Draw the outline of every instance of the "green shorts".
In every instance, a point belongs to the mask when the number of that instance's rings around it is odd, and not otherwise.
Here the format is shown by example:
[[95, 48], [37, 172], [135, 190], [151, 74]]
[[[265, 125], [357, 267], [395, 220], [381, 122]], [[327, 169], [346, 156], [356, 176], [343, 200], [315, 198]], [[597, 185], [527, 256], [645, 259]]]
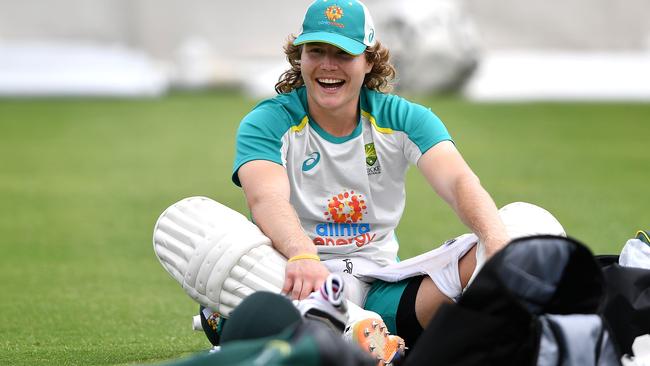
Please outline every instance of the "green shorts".
[[396, 316], [402, 295], [408, 284], [411, 278], [406, 279], [398, 282], [387, 282], [379, 280], [373, 282], [367, 296], [364, 306], [365, 309], [378, 313], [382, 318], [391, 333], [395, 334], [397, 333], [396, 324]]

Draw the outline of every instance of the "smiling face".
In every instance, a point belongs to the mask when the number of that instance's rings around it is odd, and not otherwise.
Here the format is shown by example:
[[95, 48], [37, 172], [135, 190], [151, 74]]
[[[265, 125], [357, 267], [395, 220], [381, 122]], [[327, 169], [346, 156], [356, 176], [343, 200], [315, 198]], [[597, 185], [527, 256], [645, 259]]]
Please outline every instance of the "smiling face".
[[304, 45], [301, 55], [301, 74], [306, 87], [310, 113], [318, 119], [315, 115], [327, 114], [331, 116], [352, 113], [351, 117], [356, 117], [359, 94], [364, 81], [365, 75], [371, 71], [372, 65], [367, 62], [364, 52], [358, 56], [351, 55], [332, 45], [321, 43], [309, 43]]

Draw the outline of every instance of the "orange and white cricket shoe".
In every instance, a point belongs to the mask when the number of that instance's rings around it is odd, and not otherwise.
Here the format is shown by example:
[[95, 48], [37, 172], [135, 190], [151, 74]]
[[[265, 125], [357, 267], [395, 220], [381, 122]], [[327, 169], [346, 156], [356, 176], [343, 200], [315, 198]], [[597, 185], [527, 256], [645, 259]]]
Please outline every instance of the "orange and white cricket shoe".
[[400, 337], [396, 335], [391, 335], [383, 321], [377, 318], [366, 318], [350, 324], [346, 330], [344, 337], [355, 343], [364, 350], [372, 354], [377, 360], [377, 366], [391, 365], [396, 361], [404, 357], [406, 348], [404, 340]]

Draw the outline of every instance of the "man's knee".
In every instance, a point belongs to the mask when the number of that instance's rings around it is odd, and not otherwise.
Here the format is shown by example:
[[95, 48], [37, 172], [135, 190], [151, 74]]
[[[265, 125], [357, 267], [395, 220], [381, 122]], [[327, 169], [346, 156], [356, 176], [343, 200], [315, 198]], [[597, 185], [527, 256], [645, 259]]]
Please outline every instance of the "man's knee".
[[459, 277], [462, 290], [467, 286], [472, 275], [476, 267], [476, 256], [477, 246], [475, 245], [465, 254], [459, 259]]
[[453, 301], [442, 292], [440, 290], [431, 278], [427, 276], [425, 276], [419, 286], [415, 303], [415, 311], [417, 320], [424, 329], [429, 323], [442, 304], [447, 303], [452, 303]]
[[432, 277], [424, 276], [418, 288], [415, 300], [414, 310], [418, 322], [423, 328], [427, 326], [442, 304], [447, 303], [451, 303], [462, 294], [462, 290], [466, 287], [474, 271], [476, 264], [476, 254], [477, 246], [475, 245], [464, 253], [461, 254], [459, 259], [455, 260]]

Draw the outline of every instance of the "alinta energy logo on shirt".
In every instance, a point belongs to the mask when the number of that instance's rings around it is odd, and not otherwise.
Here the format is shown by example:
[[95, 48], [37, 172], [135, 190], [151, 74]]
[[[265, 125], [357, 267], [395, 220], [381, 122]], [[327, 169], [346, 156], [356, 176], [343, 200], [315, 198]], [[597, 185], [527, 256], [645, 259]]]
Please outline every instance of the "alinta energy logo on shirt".
[[326, 210], [323, 215], [327, 222], [323, 222], [316, 225], [315, 231], [318, 236], [314, 238], [313, 243], [317, 245], [334, 246], [355, 244], [358, 247], [368, 244], [375, 238], [376, 234], [371, 234], [371, 225], [367, 223], [362, 222], [365, 214], [367, 214], [367, 207], [366, 202], [362, 194], [346, 190], [328, 199]]

